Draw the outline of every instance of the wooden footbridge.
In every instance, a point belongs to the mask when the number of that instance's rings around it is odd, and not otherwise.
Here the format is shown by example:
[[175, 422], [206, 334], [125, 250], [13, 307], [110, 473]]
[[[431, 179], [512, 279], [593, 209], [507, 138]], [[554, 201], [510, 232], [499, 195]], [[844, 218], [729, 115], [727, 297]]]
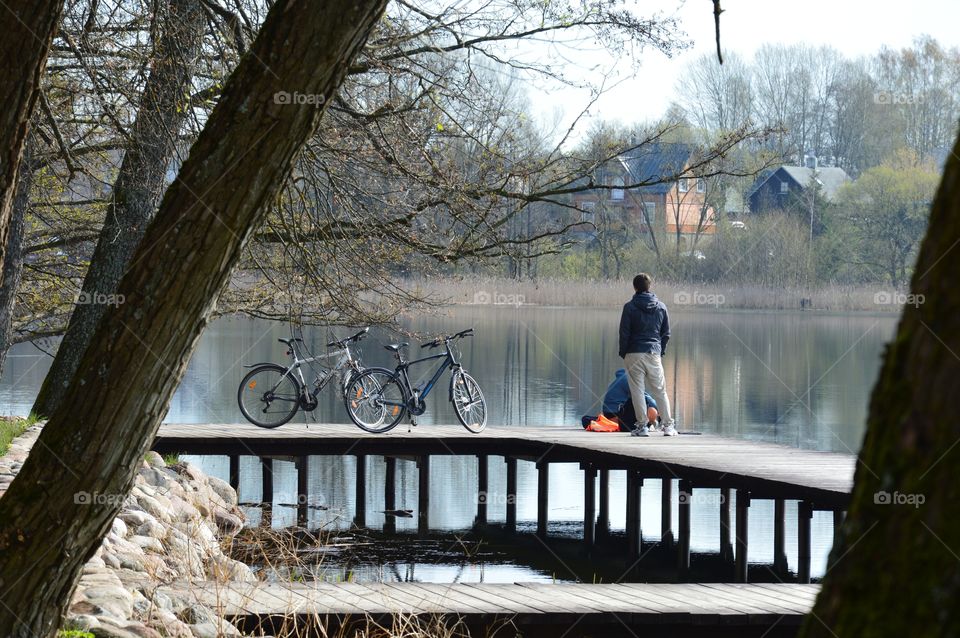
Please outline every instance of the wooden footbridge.
[[[538, 472], [537, 535], [547, 537], [549, 464], [576, 462], [584, 469], [584, 544], [591, 545], [609, 522], [609, 471], [626, 470], [626, 510], [627, 561], [632, 561], [641, 553], [640, 488], [646, 480], [661, 480], [661, 533], [664, 546], [676, 547], [678, 568], [682, 576], [690, 568], [690, 513], [695, 489], [719, 489], [721, 555], [727, 554], [735, 566], [734, 581], [747, 582], [748, 515], [752, 499], [774, 500], [774, 561], [786, 565], [785, 501], [798, 500], [798, 582], [810, 581], [811, 519], [814, 510], [833, 511], [836, 529], [850, 498], [856, 460], [853, 455], [797, 449], [785, 446], [706, 435], [640, 438], [618, 433], [590, 433], [577, 428], [493, 427], [476, 436], [457, 426], [422, 425], [409, 432], [402, 426], [387, 434], [368, 434], [348, 425], [287, 424], [271, 431], [246, 424], [162, 424], [153, 448], [160, 453], [212, 454], [230, 456], [230, 483], [239, 485], [239, 456], [258, 455], [263, 465], [264, 494], [272, 494], [272, 459], [292, 457], [298, 464], [298, 493], [306, 496], [309, 455], [355, 455], [357, 459], [357, 525], [365, 526], [366, 487], [364, 478], [367, 456], [384, 456], [386, 463], [384, 510], [396, 509], [396, 458], [415, 458], [419, 470], [418, 529], [425, 534], [428, 530], [430, 458], [436, 455], [474, 455], [478, 457], [478, 493], [487, 494], [490, 455], [504, 458], [507, 472], [506, 530], [516, 531], [517, 461], [535, 462]], [[487, 499], [477, 498], [476, 523], [487, 524]], [[736, 538], [731, 538], [731, 492], [735, 493]], [[297, 518], [307, 521], [307, 498], [301, 498]], [[679, 509], [676, 535], [671, 523], [674, 505]], [[673, 479], [679, 479], [679, 498], [673, 499]]]
[[819, 587], [815, 585], [783, 584], [549, 584], [527, 583], [497, 584], [357, 583], [190, 583], [176, 583], [160, 587], [162, 593], [201, 602], [245, 630], [283, 633], [294, 627], [323, 627], [326, 632], [342, 632], [344, 625], [374, 623], [387, 628], [416, 620], [423, 628], [434, 618], [454, 619], [471, 630], [471, 635], [539, 636], [578, 635], [681, 637], [690, 636], [771, 638], [794, 635], [804, 616], [812, 609]]

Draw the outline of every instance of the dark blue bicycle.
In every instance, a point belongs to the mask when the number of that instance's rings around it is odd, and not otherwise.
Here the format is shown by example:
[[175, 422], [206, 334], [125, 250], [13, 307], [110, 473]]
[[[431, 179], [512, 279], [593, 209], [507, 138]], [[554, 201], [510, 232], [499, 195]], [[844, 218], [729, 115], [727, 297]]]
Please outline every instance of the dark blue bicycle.
[[[345, 395], [346, 409], [352, 421], [363, 430], [375, 433], [387, 432], [397, 426], [408, 411], [413, 419], [426, 411], [425, 400], [442, 375], [448, 368], [452, 369], [449, 390], [449, 397], [459, 421], [471, 432], [478, 433], [484, 429], [487, 415], [485, 402], [482, 391], [475, 379], [464, 370], [451, 346], [451, 342], [473, 335], [473, 328], [451, 335], [447, 335], [420, 345], [421, 348], [437, 348], [443, 346], [445, 352], [409, 361], [404, 360], [403, 351], [409, 344], [405, 343], [393, 344], [384, 347], [395, 354], [398, 364], [395, 370], [383, 368], [369, 368], [349, 381]], [[412, 386], [408, 373], [410, 366], [437, 359], [443, 360], [430, 380], [423, 386]]]

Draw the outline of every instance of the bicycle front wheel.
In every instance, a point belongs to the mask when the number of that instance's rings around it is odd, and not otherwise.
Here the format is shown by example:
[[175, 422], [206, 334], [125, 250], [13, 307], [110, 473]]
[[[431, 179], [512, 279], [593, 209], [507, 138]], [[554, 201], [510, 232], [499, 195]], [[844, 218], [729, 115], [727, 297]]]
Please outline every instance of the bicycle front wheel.
[[299, 408], [300, 384], [290, 375], [286, 374], [286, 369], [276, 364], [265, 364], [250, 371], [243, 379], [238, 390], [238, 401], [240, 409], [245, 418], [256, 426], [267, 428], [274, 428], [284, 424], [291, 420]]
[[402, 419], [406, 411], [406, 398], [402, 387], [391, 370], [378, 368], [371, 368], [356, 376], [349, 382], [345, 396], [345, 403], [347, 412], [352, 421], [363, 430], [374, 433], [382, 433], [393, 429]]
[[450, 397], [456, 414], [462, 425], [471, 432], [479, 433], [486, 427], [487, 413], [485, 401], [481, 388], [474, 378], [462, 370], [457, 370], [451, 377]]

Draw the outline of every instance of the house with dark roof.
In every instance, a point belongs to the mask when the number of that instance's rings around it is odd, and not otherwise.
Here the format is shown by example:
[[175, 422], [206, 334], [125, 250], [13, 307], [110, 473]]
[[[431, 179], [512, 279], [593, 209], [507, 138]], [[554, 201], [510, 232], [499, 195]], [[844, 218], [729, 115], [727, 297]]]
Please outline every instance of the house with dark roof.
[[831, 203], [835, 200], [842, 186], [850, 181], [850, 176], [840, 167], [819, 167], [815, 158], [808, 156], [805, 161], [806, 166], [782, 166], [762, 172], [754, 183], [748, 195], [751, 214], [760, 214], [772, 211], [786, 211], [815, 184], [824, 198]]
[[607, 187], [580, 192], [573, 196], [574, 204], [580, 212], [581, 221], [610, 227], [612, 220], [625, 229], [638, 234], [665, 233], [674, 237], [679, 227], [681, 236], [715, 233], [714, 210], [706, 204], [706, 181], [689, 173], [689, 168], [694, 149], [692, 145], [677, 143], [647, 144], [612, 160], [598, 170], [593, 179]]

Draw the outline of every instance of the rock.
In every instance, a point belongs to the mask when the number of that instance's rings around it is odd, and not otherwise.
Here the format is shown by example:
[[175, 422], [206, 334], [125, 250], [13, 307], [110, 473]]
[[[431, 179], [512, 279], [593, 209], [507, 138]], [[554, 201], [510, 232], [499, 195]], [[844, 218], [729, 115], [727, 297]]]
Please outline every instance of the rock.
[[236, 491], [225, 481], [216, 477], [208, 477], [208, 484], [211, 490], [216, 494], [227, 504], [233, 507], [237, 506], [238, 502], [238, 496]]
[[117, 554], [116, 557], [120, 564], [120, 568], [140, 572], [144, 572], [143, 556], [138, 556], [134, 554], [121, 553], [123, 554]]
[[239, 532], [243, 526], [243, 522], [240, 518], [229, 513], [219, 508], [214, 511], [213, 516], [215, 522], [221, 534], [228, 536], [232, 536]]
[[154, 610], [149, 619], [146, 620], [147, 624], [158, 629], [162, 635], [168, 638], [194, 638], [194, 635], [187, 624], [178, 619], [172, 612], [164, 610]]
[[209, 623], [191, 624], [190, 628], [195, 638], [220, 638], [224, 636], [240, 636], [242, 635], [233, 625], [226, 621], [220, 620], [219, 624], [211, 622]]
[[165, 527], [155, 520], [147, 520], [136, 529], [136, 534], [140, 536], [146, 536], [161, 540], [165, 537], [167, 532]]
[[103, 609], [111, 616], [124, 619], [132, 617], [133, 611], [133, 599], [132, 594], [121, 586], [117, 585], [97, 585], [85, 588], [82, 594], [86, 601]]
[[157, 520], [152, 515], [142, 510], [130, 510], [124, 509], [118, 517], [131, 528], [136, 529], [148, 520]]
[[96, 638], [140, 638], [137, 634], [127, 629], [126, 624], [114, 618], [103, 617], [99, 619], [101, 625], [92, 632]]
[[85, 614], [68, 614], [67, 619], [67, 625], [74, 629], [85, 630], [91, 630], [100, 626], [100, 623], [96, 616]]
[[114, 519], [111, 528], [111, 533], [112, 533], [121, 538], [125, 537], [128, 532], [128, 527], [126, 523], [122, 518], [119, 517]]
[[137, 497], [138, 502], [144, 511], [148, 513], [156, 519], [160, 520], [169, 521], [170, 519], [169, 510], [165, 511], [159, 500], [154, 496], [145, 493]]
[[113, 569], [120, 569], [121, 565], [120, 561], [117, 556], [110, 552], [104, 552], [102, 559], [106, 567]]
[[144, 550], [151, 551], [158, 553], [163, 553], [164, 549], [162, 543], [155, 537], [139, 535], [132, 535], [129, 540]]
[[213, 580], [222, 582], [229, 581], [252, 582], [256, 581], [257, 579], [251, 568], [247, 565], [241, 562], [222, 555], [211, 557], [208, 569], [207, 578]]
[[166, 464], [162, 456], [158, 453], [154, 451], [150, 451], [145, 454], [144, 460], [147, 462], [149, 466], [157, 468], [166, 468]]

